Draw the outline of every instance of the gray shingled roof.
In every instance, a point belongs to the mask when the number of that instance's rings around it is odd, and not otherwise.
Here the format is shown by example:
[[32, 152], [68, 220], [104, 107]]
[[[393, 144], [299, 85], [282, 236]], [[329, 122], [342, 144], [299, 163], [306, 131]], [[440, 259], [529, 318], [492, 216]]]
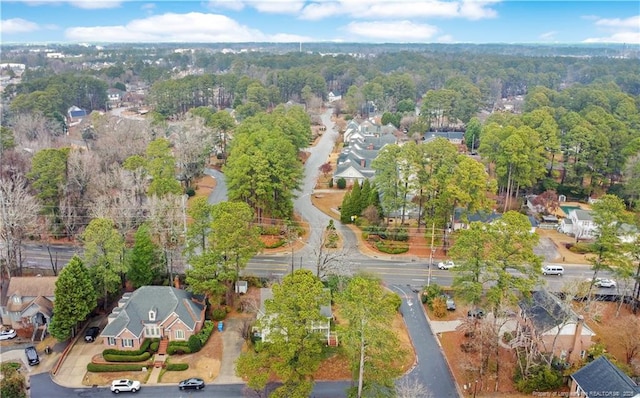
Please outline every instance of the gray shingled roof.
[[554, 296], [546, 290], [533, 291], [530, 300], [524, 300], [519, 303], [520, 307], [531, 321], [534, 328], [539, 333], [543, 333], [571, 320], [577, 321], [577, 316], [573, 311], [562, 306], [558, 298]]
[[633, 382], [630, 378], [604, 356], [600, 356], [592, 362], [575, 372], [571, 376], [588, 397], [627, 397], [634, 398], [640, 396], [640, 387]]
[[182, 322], [192, 329], [196, 326], [199, 316], [204, 306], [191, 300], [194, 296], [189, 292], [171, 287], [163, 286], [143, 286], [132, 293], [120, 312], [114, 320], [106, 326], [101, 335], [103, 337], [116, 337], [126, 328], [134, 334], [140, 336], [143, 330], [145, 322], [149, 324], [149, 311], [153, 309], [157, 310], [156, 323], [160, 323], [170, 315], [175, 312]]
[[575, 211], [576, 217], [577, 220], [588, 221], [593, 221], [591, 211], [585, 210], [577, 209], [573, 211]]

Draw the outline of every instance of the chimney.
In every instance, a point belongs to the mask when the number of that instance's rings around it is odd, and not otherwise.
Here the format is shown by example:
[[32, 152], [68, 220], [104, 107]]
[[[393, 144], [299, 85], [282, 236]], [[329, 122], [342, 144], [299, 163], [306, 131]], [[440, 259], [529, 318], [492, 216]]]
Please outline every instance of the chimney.
[[365, 167], [366, 161], [365, 159], [361, 159], [360, 161], [360, 165], [361, 167]]
[[572, 347], [569, 353], [568, 361], [571, 363], [579, 359], [580, 354], [582, 347], [582, 338], [581, 340], [584, 324], [584, 318], [582, 315], [578, 315], [574, 336], [573, 343]]

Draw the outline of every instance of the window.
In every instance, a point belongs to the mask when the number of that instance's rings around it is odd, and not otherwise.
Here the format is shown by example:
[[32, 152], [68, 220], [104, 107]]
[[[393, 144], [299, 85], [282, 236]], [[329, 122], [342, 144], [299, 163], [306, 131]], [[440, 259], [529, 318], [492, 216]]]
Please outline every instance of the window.
[[122, 339], [122, 347], [133, 347], [133, 339]]
[[13, 298], [13, 302], [15, 303], [19, 303], [17, 304], [21, 303], [21, 297], [17, 295], [14, 295]]
[[184, 331], [182, 330], [176, 330], [175, 333], [175, 338], [178, 339], [185, 339]]
[[586, 350], [581, 350], [580, 354], [580, 358], [585, 358], [586, 354]]
[[160, 335], [160, 330], [157, 326], [153, 325], [147, 325], [145, 329], [145, 335], [148, 337], [159, 337]]
[[117, 345], [116, 344], [116, 340], [115, 337], [108, 337], [107, 339], [108, 345], [113, 346]]
[[156, 321], [156, 311], [152, 309], [152, 310], [149, 311], [149, 320], [152, 321]]

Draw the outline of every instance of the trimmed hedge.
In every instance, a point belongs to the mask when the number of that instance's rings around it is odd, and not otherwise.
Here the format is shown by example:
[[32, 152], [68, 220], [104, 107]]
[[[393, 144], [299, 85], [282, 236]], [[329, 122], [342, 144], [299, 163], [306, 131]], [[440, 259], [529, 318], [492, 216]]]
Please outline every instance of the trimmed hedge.
[[103, 354], [104, 359], [109, 362], [142, 362], [147, 360], [151, 357], [151, 353], [147, 352], [143, 352], [142, 354], [138, 355], [121, 355], [107, 354]]
[[99, 364], [89, 363], [87, 366], [87, 371], [94, 372], [111, 372], [134, 371], [141, 371], [143, 367], [147, 367], [151, 365], [145, 364], [144, 365], [138, 364]]
[[140, 349], [136, 350], [127, 350], [107, 349], [103, 350], [103, 356], [108, 355], [136, 356], [148, 351], [150, 349], [152, 342], [159, 340], [157, 339], [145, 339], [141, 345]]
[[167, 354], [170, 355], [176, 355], [187, 354], [191, 353], [191, 351], [188, 346], [184, 345], [172, 345], [174, 346], [169, 346], [167, 349]]
[[188, 369], [189, 367], [189, 365], [185, 363], [167, 363], [165, 369], [168, 371], [183, 371]]
[[150, 346], [150, 351], [155, 353], [156, 352], [158, 351], [159, 347], [159, 341], [153, 341]]

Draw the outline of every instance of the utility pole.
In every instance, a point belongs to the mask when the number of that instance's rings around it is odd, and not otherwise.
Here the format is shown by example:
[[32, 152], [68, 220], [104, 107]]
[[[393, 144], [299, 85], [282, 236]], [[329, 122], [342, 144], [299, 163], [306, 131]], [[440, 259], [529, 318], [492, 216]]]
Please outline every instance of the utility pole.
[[435, 226], [435, 222], [432, 223], [431, 244], [431, 249], [430, 256], [428, 273], [427, 286], [428, 288], [430, 285], [432, 273], [433, 260], [434, 250], [434, 244]]

